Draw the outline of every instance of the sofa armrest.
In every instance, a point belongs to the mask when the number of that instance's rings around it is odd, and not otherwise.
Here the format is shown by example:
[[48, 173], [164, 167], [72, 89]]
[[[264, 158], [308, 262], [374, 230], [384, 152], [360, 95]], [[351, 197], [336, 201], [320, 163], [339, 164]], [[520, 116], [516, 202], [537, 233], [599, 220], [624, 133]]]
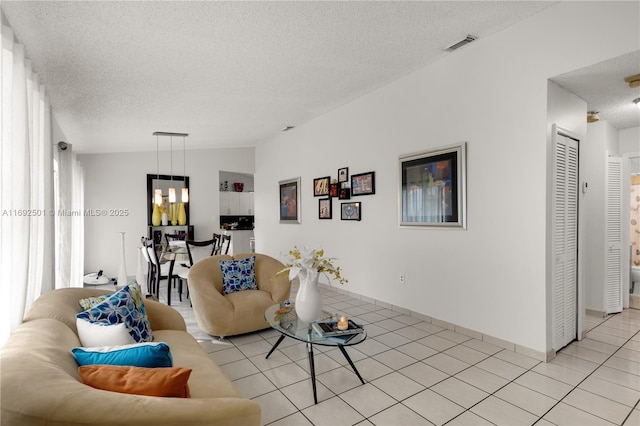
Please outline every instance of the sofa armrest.
[[178, 311], [171, 307], [150, 299], [145, 299], [144, 304], [152, 332], [154, 330], [179, 330], [186, 331], [186, 324], [183, 317]]
[[219, 255], [206, 258], [196, 263], [190, 268], [188, 276], [188, 282], [190, 297], [197, 323], [202, 330], [211, 335], [221, 335], [216, 333], [216, 324], [225, 323], [227, 319], [234, 316], [233, 307], [229, 301], [222, 294], [222, 276], [219, 264], [219, 259], [229, 260], [233, 257], [226, 255]]
[[267, 255], [255, 253], [256, 265], [255, 267], [257, 284], [259, 289], [270, 293], [272, 300], [276, 303], [282, 303], [290, 297], [290, 292], [291, 284], [288, 278], [288, 272], [278, 274], [278, 272], [284, 269], [285, 265], [278, 260]]

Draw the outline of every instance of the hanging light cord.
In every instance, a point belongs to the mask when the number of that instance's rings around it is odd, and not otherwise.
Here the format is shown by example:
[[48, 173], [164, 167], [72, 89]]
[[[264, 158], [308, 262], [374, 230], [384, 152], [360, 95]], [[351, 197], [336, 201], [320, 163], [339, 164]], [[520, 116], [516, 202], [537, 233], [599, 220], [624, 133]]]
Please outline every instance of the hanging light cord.
[[173, 176], [172, 167], [172, 158], [173, 160], [172, 151], [172, 140], [173, 136], [171, 136], [170, 139], [170, 161], [171, 179], [171, 187], [172, 185]]

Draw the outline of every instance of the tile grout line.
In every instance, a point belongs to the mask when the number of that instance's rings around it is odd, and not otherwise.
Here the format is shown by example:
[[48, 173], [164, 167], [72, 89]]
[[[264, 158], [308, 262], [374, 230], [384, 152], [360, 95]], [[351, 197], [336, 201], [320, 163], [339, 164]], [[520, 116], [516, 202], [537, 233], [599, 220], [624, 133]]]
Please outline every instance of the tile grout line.
[[[500, 390], [517, 380], [523, 375], [534, 370], [533, 369], [540, 364], [540, 362], [528, 368], [497, 357], [497, 355], [505, 351], [503, 347], [499, 351], [492, 354], [488, 354], [480, 351], [479, 352], [483, 353], [486, 357], [470, 365], [454, 374], [450, 374], [445, 371], [441, 370], [436, 367], [431, 366], [439, 371], [443, 371], [448, 377], [433, 384], [420, 391], [406, 397], [401, 400], [396, 399], [390, 394], [378, 387], [370, 381], [365, 382], [373, 384], [373, 387], [391, 398], [396, 402], [384, 409], [369, 416], [366, 416], [358, 411], [340, 396], [345, 393], [343, 392], [336, 394], [333, 390], [329, 389], [332, 395], [329, 399], [331, 399], [336, 396], [348, 406], [365, 419], [363, 421], [369, 420], [372, 417], [386, 410], [399, 404], [411, 411], [421, 418], [428, 422], [430, 421], [410, 408], [403, 404], [403, 402], [421, 392], [425, 390], [430, 389], [437, 394], [457, 405], [460, 405], [452, 400], [432, 390], [433, 387], [442, 382], [451, 378], [455, 378], [456, 375], [490, 358], [492, 358], [526, 369], [520, 374], [511, 380], [468, 408], [462, 407], [464, 411], [455, 417], [447, 421], [446, 423], [450, 423], [457, 418], [467, 412], [491, 396], [495, 396], [501, 400], [504, 401], [495, 394], [500, 391]], [[388, 346], [389, 349], [384, 350], [373, 355], [363, 354], [367, 356], [355, 362], [358, 362], [368, 360], [372, 360], [379, 363], [392, 370], [378, 377], [374, 380], [384, 377], [400, 370], [388, 365], [383, 362], [376, 359], [375, 357], [381, 354], [395, 350], [411, 358], [411, 356], [403, 352], [398, 350], [399, 347], [413, 343], [418, 343], [418, 341], [429, 336], [437, 335], [448, 329], [445, 329], [434, 332], [421, 329], [418, 327], [414, 327], [428, 334], [426, 336], [418, 338], [411, 338], [401, 335], [409, 340], [409, 341], [398, 346], [391, 346], [377, 340], [376, 337], [386, 335], [384, 334], [398, 333], [398, 330], [414, 326], [417, 323], [411, 324], [402, 323], [405, 325], [397, 329], [389, 330], [384, 327], [379, 326], [384, 332], [371, 337], [372, 341], [375, 341], [383, 345]], [[567, 396], [576, 389], [602, 367], [613, 357], [630, 341], [640, 333], [640, 330], [628, 338], [624, 343], [617, 345], [617, 349], [601, 362], [600, 362], [598, 366], [585, 377], [572, 387], [564, 396], [554, 403], [552, 407], [540, 416], [533, 413], [532, 414], [539, 417], [534, 424], [536, 424], [543, 420], [545, 416], [559, 404], [566, 400]], [[439, 350], [435, 353], [423, 359], [413, 359], [416, 361], [401, 368], [403, 368], [420, 363], [428, 365], [425, 361], [439, 354], [451, 355], [444, 353], [448, 350], [460, 346], [474, 350], [478, 350], [463, 344], [474, 338], [470, 336], [465, 336], [470, 338], [463, 342], [459, 342], [450, 340], [455, 345], [443, 350]], [[264, 376], [264, 371], [261, 369], [241, 351], [240, 351], [245, 359], [249, 360], [253, 366], [257, 368], [260, 373], [279, 391], [296, 409], [295, 413], [299, 412], [308, 421], [313, 424], [310, 418], [303, 413], [301, 409], [297, 409], [297, 407], [265, 374]], [[377, 314], [386, 317], [374, 322], [368, 322], [368, 324], [375, 325], [379, 322], [388, 320], [404, 314], [398, 312], [398, 315], [392, 316], [388, 316], [381, 314]], [[350, 303], [346, 300], [340, 300], [336, 299], [338, 303], [345, 303], [351, 305], [348, 307], [344, 307], [338, 310], [358, 308], [357, 304]], [[611, 316], [588, 331], [594, 330], [601, 325], [605, 325], [610, 320], [616, 318], [626, 319], [618, 316]], [[636, 401], [636, 404], [632, 407], [622, 423], [628, 420], [640, 403]], [[327, 372], [343, 367], [350, 371], [352, 371], [348, 365], [340, 363], [340, 366], [326, 371]], [[548, 397], [549, 396], [534, 389], [529, 388], [525, 386], [526, 389]], [[509, 403], [509, 401], [505, 401], [505, 402], [526, 412], [531, 413], [520, 406]], [[632, 374], [630, 372], [613, 367], [609, 367], [625, 374]], [[290, 360], [292, 364], [297, 365], [299, 364], [290, 357], [283, 353], [286, 358]], [[376, 314], [376, 309], [371, 311], [368, 311], [357, 316], [363, 316], [371, 313]], [[594, 416], [595, 415], [579, 408], [571, 406], [571, 407]], [[289, 417], [288, 415], [281, 418], [270, 421], [270, 423], [277, 422], [283, 418]], [[239, 346], [243, 346], [232, 342], [233, 347], [239, 350]], [[569, 354], [567, 355], [573, 358], [582, 360], [582, 358]], [[265, 336], [260, 336], [262, 340], [270, 343]], [[576, 371], [581, 371], [579, 370], [575, 370], [572, 366], [567, 367], [560, 365], [561, 366]], [[481, 367], [477, 367], [491, 374], [496, 374], [482, 368]], [[611, 401], [615, 401], [603, 396], [593, 394]], [[462, 362], [466, 362], [465, 360], [454, 357], [453, 358]], [[548, 378], [554, 379], [553, 378], [534, 371], [536, 374], [540, 374]], [[310, 380], [309, 377], [294, 383], [299, 383], [305, 380]], [[431, 349], [435, 349], [429, 346], [419, 343], [419, 344]], [[612, 327], [624, 332], [626, 330], [616, 327]], [[623, 321], [622, 324], [634, 326], [634, 324], [629, 324]], [[410, 380], [414, 380], [409, 377], [402, 375]], [[616, 383], [606, 379], [602, 379], [609, 382]], [[382, 307], [377, 310], [388, 309]], [[438, 336], [439, 337], [449, 340], [446, 337]], [[473, 385], [469, 384], [477, 389], [480, 389]], [[593, 393], [586, 390], [582, 389], [583, 391]], [[611, 344], [612, 343], [602, 342], [603, 343]], [[602, 341], [591, 339], [600, 342]], [[475, 415], [478, 414], [471, 412]], [[484, 417], [480, 416], [478, 417], [482, 418]], [[602, 417], [596, 416], [596, 417], [600, 418]]]
[[[546, 412], [540, 418], [536, 423], [542, 419], [554, 408], [562, 402], [563, 402], [568, 395], [574, 391], [600, 368], [610, 359], [622, 348], [637, 335], [640, 333], [640, 329], [630, 337], [628, 338], [626, 342], [621, 345], [610, 355], [596, 368], [578, 383], [566, 394], [555, 404]], [[597, 415], [581, 409], [570, 404], [564, 403], [574, 408], [606, 421], [610, 421]], [[592, 329], [592, 330], [605, 323], [613, 317], [607, 319]], [[613, 401], [608, 398], [598, 395], [583, 389], [580, 389], [595, 395]], [[625, 417], [625, 421], [632, 413], [634, 408], [632, 408], [627, 416]], [[624, 421], [621, 423], [624, 424]]]

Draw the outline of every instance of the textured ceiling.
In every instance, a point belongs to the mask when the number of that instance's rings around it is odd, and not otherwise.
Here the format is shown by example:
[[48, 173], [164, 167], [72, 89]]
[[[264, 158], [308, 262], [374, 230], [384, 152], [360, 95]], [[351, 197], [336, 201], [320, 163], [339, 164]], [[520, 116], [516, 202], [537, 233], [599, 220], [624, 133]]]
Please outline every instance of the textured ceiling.
[[640, 96], [640, 87], [632, 88], [623, 80], [628, 76], [640, 74], [640, 50], [618, 57], [550, 79], [580, 97], [587, 102], [587, 111], [598, 111], [599, 118], [608, 122], [619, 130], [634, 127], [640, 127], [640, 110], [632, 101]]
[[299, 125], [447, 55], [442, 49], [470, 34], [484, 38], [550, 6], [553, 2], [508, 1], [504, 2], [429, 1], [425, 2], [314, 2], [212, 2], [208, 1], [142, 2], [4, 1], [1, 8], [46, 86], [58, 122], [76, 151], [85, 153], [155, 150], [154, 131], [188, 132], [187, 148], [251, 146], [276, 135], [285, 125]]

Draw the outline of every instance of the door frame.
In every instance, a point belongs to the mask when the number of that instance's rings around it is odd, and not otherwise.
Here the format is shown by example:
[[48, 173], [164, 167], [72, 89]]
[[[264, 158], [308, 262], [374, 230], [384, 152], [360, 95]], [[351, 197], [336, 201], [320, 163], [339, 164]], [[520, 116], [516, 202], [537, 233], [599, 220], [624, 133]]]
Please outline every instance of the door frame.
[[[576, 274], [577, 278], [576, 289], [576, 340], [582, 340], [586, 335], [586, 331], [584, 327], [585, 319], [585, 294], [583, 286], [583, 278], [584, 274], [583, 267], [584, 264], [583, 259], [584, 222], [584, 195], [586, 188], [586, 183], [583, 179], [581, 170], [584, 170], [584, 155], [581, 155], [580, 149], [583, 141], [580, 135], [554, 123], [552, 126], [552, 152], [555, 148], [557, 135], [559, 135], [576, 140], [578, 144], [578, 208], [577, 217], [578, 223], [577, 234], [577, 269]], [[548, 329], [550, 333], [550, 349], [547, 355], [548, 361], [554, 358], [558, 348], [553, 348], [553, 329], [552, 324]], [[548, 253], [549, 265], [553, 264], [551, 258], [553, 255], [552, 249]], [[552, 281], [548, 288], [553, 291]], [[549, 312], [553, 312], [553, 306], [550, 306]], [[550, 322], [552, 323], [552, 317], [549, 317]], [[552, 189], [554, 184], [552, 177]]]
[[[622, 184], [622, 216], [623, 226], [628, 225], [630, 221], [630, 178], [631, 172], [629, 164], [630, 159], [640, 158], [640, 152], [626, 153], [622, 155], [622, 173], [623, 177]], [[630, 254], [631, 245], [629, 231], [627, 228], [627, 232], [622, 231], [622, 262], [623, 302], [623, 309], [629, 308], [630, 298], [630, 289], [631, 279], [630, 275], [631, 261], [631, 252]]]

